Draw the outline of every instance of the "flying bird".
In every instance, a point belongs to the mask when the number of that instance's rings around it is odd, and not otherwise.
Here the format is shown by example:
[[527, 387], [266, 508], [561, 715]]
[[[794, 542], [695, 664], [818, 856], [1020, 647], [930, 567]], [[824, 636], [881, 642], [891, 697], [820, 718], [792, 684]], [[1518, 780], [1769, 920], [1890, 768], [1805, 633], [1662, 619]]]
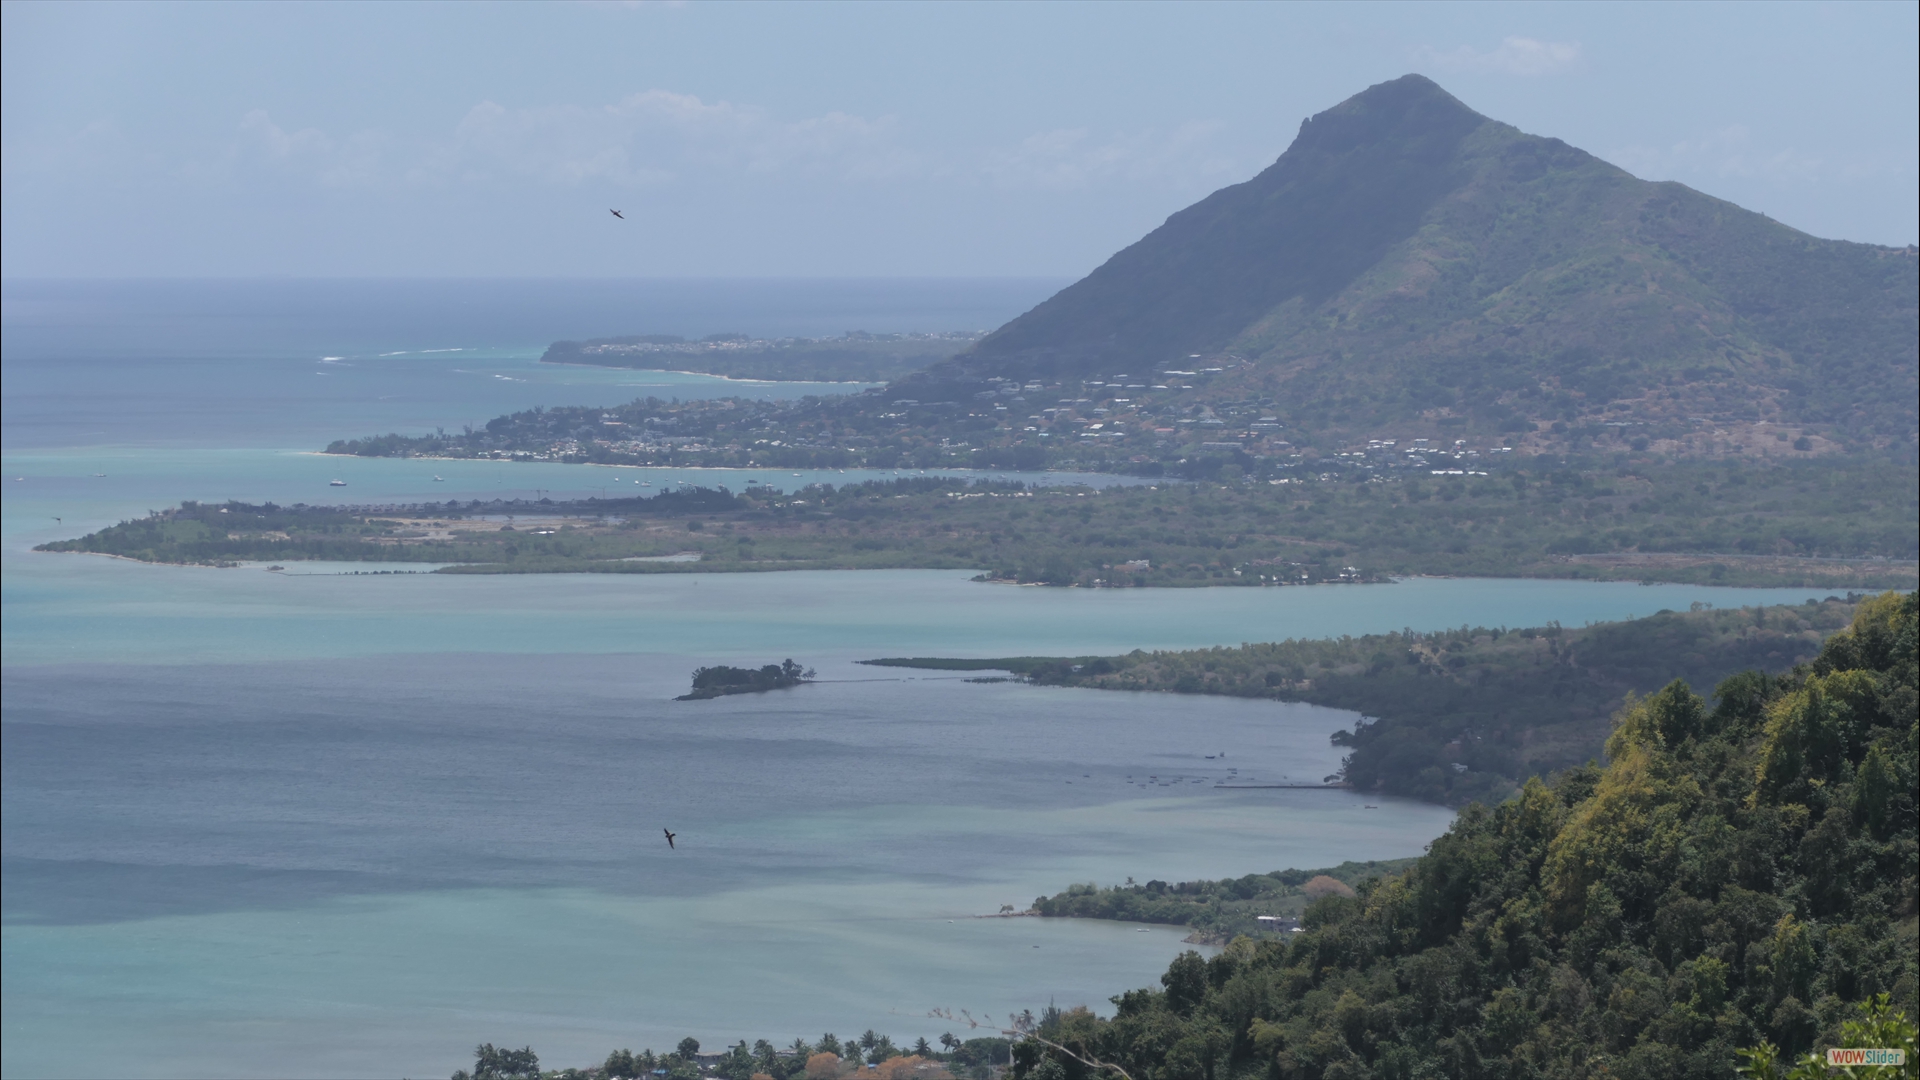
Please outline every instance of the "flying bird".
[[624, 220], [624, 214], [620, 211], [616, 209], [610, 209], [610, 213], [617, 218]]
[[674, 843], [675, 838], [677, 834], [663, 828], [663, 832], [671, 850], [672, 849], [677, 850]]

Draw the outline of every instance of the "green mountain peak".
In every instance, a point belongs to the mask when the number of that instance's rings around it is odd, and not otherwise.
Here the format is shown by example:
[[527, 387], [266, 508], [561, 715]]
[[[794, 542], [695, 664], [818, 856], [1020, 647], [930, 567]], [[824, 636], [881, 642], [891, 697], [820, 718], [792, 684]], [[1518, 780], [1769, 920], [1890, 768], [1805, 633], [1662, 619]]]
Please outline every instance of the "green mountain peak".
[[1698, 433], [1665, 448], [1680, 454], [1737, 452], [1754, 438], [1796, 425], [1843, 446], [1913, 449], [1920, 384], [1920, 284], [1915, 251], [1818, 239], [1676, 183], [1647, 182], [1557, 139], [1534, 136], [1480, 115], [1425, 77], [1413, 74], [1374, 86], [1305, 121], [1293, 143], [1267, 170], [1191, 205], [1078, 281], [951, 360], [895, 386], [888, 396], [940, 400], [939, 383], [1154, 373], [1203, 363], [1224, 369], [1210, 393], [1265, 402], [1295, 430], [1344, 436], [1480, 432], [1544, 449], [1609, 426], [1682, 423]]

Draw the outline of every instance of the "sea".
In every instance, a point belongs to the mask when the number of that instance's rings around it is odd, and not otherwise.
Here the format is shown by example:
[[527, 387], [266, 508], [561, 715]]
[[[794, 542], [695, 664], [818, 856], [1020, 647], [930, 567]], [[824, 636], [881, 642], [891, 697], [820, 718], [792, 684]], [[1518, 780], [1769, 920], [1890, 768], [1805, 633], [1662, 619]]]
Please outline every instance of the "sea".
[[[1819, 591], [1552, 581], [1414, 579], [1379, 585], [1094, 591], [985, 585], [963, 570], [491, 577], [369, 573], [354, 563], [195, 569], [30, 549], [187, 499], [358, 503], [656, 491], [670, 484], [800, 486], [893, 477], [892, 471], [624, 469], [562, 464], [340, 459], [314, 453], [335, 437], [451, 428], [537, 405], [606, 405], [642, 396], [783, 398], [864, 388], [538, 364], [549, 341], [628, 333], [805, 335], [992, 328], [1063, 285], [1049, 280], [8, 282], [0, 283], [3, 491], [0, 572], [0, 1072], [9, 1077], [441, 1076], [470, 1065], [475, 1043], [533, 1047], [547, 1067], [597, 1064], [609, 1051], [881, 1031], [900, 1043], [982, 1035], [1022, 1010], [1088, 1005], [1149, 984], [1186, 945], [1181, 928], [999, 916], [1073, 884], [1208, 878], [1417, 854], [1450, 824], [1445, 808], [1336, 790], [1227, 788], [1221, 782], [1320, 782], [1340, 765], [1329, 737], [1358, 717], [1314, 706], [1038, 687], [856, 663], [876, 656], [1086, 654], [1473, 625], [1580, 624], [1708, 604], [1803, 602]], [[696, 665], [789, 659], [816, 669], [817, 682], [769, 695], [676, 703]], [[1119, 482], [1114, 478], [994, 473], [1035, 483]]]

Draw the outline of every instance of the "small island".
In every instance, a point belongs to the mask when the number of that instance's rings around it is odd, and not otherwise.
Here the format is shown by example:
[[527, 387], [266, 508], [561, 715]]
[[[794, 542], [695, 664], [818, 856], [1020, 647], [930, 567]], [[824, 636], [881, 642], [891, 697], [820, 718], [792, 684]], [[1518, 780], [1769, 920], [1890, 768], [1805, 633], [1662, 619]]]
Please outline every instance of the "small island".
[[693, 672], [691, 693], [676, 697], [677, 701], [704, 700], [731, 694], [756, 693], [787, 688], [812, 680], [815, 674], [812, 669], [803, 669], [790, 658], [779, 664], [768, 664], [756, 669], [720, 665], [700, 667]]

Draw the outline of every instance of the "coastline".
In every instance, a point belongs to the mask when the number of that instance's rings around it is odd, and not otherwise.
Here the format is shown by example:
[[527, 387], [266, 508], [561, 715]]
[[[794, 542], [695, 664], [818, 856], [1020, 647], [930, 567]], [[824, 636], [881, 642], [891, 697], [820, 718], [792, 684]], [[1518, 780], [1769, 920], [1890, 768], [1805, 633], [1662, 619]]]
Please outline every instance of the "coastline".
[[624, 365], [596, 364], [582, 361], [549, 360], [542, 357], [537, 363], [559, 366], [577, 366], [601, 370], [657, 372], [671, 374], [690, 375], [717, 379], [732, 383], [774, 385], [803, 383], [832, 386], [857, 386], [861, 387], [884, 386], [885, 382], [849, 380], [794, 379], [749, 378], [724, 375], [719, 373], [669, 368], [632, 367]]

